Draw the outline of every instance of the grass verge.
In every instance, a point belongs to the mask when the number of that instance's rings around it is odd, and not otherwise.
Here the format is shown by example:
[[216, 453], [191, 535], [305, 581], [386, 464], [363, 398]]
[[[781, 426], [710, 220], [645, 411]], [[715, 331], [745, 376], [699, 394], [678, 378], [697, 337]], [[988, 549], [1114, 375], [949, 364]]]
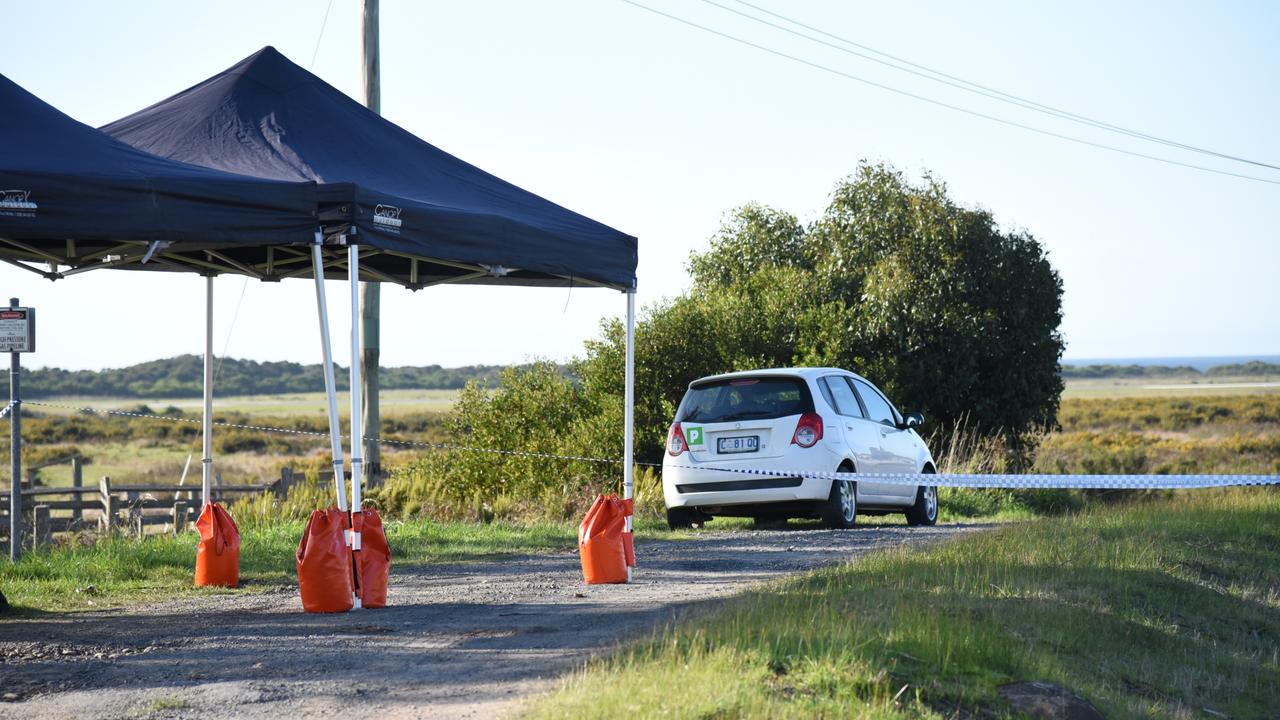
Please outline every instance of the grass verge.
[[[18, 615], [33, 612], [63, 612], [124, 605], [159, 600], [180, 595], [209, 594], [263, 590], [296, 585], [295, 552], [305, 523], [300, 520], [265, 522], [247, 516], [241, 524], [241, 590], [199, 589], [192, 585], [195, 550], [198, 537], [193, 531], [178, 535], [153, 535], [141, 541], [125, 537], [86, 538], [85, 544], [71, 542], [55, 548], [25, 553], [17, 566], [0, 560], [0, 589]], [[395, 566], [435, 562], [461, 562], [547, 551], [575, 551], [577, 524], [569, 522], [437, 522], [418, 519], [387, 522], [386, 528]], [[665, 524], [646, 518], [635, 523], [638, 536], [688, 537], [691, 533], [667, 531]]]
[[1010, 525], [927, 549], [891, 551], [746, 594], [664, 630], [634, 648], [588, 666], [527, 709], [530, 717], [778, 718], [783, 717], [953, 717], [959, 709], [997, 717], [1014, 714], [996, 692], [1003, 683], [1036, 679], [1066, 686], [1094, 703], [1106, 717], [1270, 717], [1280, 700], [1280, 492], [1237, 490], [1203, 491], [1089, 511], [1069, 517]]
[[[71, 545], [24, 555], [19, 564], [0, 563], [0, 585], [10, 604], [19, 610], [66, 611], [160, 599], [181, 594], [239, 592], [213, 589], [198, 590], [191, 585], [197, 534], [190, 532], [175, 536], [152, 536], [142, 541], [118, 537], [102, 538], [92, 545]], [[576, 528], [567, 523], [444, 523], [414, 521], [388, 523], [386, 527], [394, 562], [406, 564], [470, 560], [551, 549], [572, 550], [576, 543]], [[244, 590], [267, 589], [297, 583], [294, 556], [304, 524], [301, 520], [242, 527], [241, 582]]]

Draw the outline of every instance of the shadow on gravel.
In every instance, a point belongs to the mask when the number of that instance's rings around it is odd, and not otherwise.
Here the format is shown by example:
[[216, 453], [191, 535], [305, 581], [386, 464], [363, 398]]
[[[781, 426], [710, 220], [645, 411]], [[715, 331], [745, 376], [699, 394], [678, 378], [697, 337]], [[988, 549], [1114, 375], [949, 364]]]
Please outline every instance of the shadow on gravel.
[[609, 647], [613, 638], [652, 627], [708, 601], [704, 600], [670, 604], [648, 610], [625, 609], [575, 598], [556, 602], [520, 603], [430, 603], [335, 615], [309, 615], [299, 612], [236, 611], [192, 617], [188, 614], [124, 615], [86, 619], [37, 620], [0, 629], [0, 686], [20, 700], [41, 693], [123, 687], [142, 689], [244, 681], [286, 683], [309, 682], [358, 683], [371, 688], [387, 682], [407, 687], [448, 677], [450, 684], [466, 686], [471, 676], [481, 685], [540, 677], [548, 671], [541, 656]]

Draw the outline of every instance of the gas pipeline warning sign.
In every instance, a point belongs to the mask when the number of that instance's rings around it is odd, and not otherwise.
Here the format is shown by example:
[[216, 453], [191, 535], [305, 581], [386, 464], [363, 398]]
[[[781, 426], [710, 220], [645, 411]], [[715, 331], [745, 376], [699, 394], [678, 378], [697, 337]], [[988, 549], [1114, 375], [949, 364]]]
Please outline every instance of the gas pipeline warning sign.
[[35, 310], [31, 308], [0, 308], [0, 352], [35, 352]]

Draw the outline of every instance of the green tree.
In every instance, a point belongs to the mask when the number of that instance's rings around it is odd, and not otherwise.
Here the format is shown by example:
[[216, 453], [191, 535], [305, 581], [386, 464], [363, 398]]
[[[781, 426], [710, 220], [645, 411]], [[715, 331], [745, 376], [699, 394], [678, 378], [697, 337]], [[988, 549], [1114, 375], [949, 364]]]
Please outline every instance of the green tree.
[[898, 402], [948, 424], [965, 417], [978, 429], [1016, 433], [1055, 420], [1062, 383], [1057, 370], [1063, 347], [1060, 333], [1062, 284], [1038, 240], [1024, 232], [1002, 232], [988, 211], [961, 207], [948, 198], [945, 186], [929, 175], [919, 185], [911, 185], [902, 174], [882, 165], [863, 165], [853, 177], [839, 185], [825, 214], [808, 232], [819, 257], [815, 273], [824, 293], [850, 310], [849, 326], [814, 349], [824, 358], [869, 376]]
[[[865, 164], [837, 186], [825, 213], [807, 228], [789, 213], [747, 204], [730, 215], [706, 252], [693, 255], [688, 266], [693, 282], [690, 292], [647, 309], [637, 327], [637, 419], [642, 458], [658, 459], [665, 429], [688, 382], [708, 374], [773, 366], [822, 365], [844, 367], [869, 377], [903, 408], [923, 411], [935, 427], [947, 427], [964, 418], [970, 428], [1013, 435], [1054, 421], [1062, 385], [1059, 373], [1062, 284], [1037, 240], [1025, 232], [1002, 232], [988, 211], [961, 207], [948, 197], [945, 186], [928, 174], [916, 185], [889, 166]], [[610, 322], [573, 369], [587, 386], [615, 396], [621, 394], [622, 325]]]

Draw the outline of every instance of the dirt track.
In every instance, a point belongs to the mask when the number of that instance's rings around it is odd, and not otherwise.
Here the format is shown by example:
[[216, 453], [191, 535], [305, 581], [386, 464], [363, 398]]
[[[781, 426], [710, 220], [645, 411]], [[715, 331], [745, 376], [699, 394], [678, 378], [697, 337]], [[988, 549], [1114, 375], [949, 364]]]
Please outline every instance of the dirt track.
[[270, 592], [184, 599], [144, 607], [0, 621], [0, 718], [373, 717], [492, 717], [514, 709], [522, 699], [552, 686], [556, 678], [579, 663], [700, 604], [772, 578], [850, 559], [875, 549], [942, 539], [970, 529], [958, 526], [914, 530], [899, 526], [863, 526], [851, 531], [786, 530], [704, 534], [691, 541], [638, 541], [640, 567], [635, 583], [623, 586], [587, 586], [582, 583], [576, 554], [569, 552], [474, 563], [394, 568], [388, 608], [337, 615], [302, 614], [295, 587], [283, 587]]

